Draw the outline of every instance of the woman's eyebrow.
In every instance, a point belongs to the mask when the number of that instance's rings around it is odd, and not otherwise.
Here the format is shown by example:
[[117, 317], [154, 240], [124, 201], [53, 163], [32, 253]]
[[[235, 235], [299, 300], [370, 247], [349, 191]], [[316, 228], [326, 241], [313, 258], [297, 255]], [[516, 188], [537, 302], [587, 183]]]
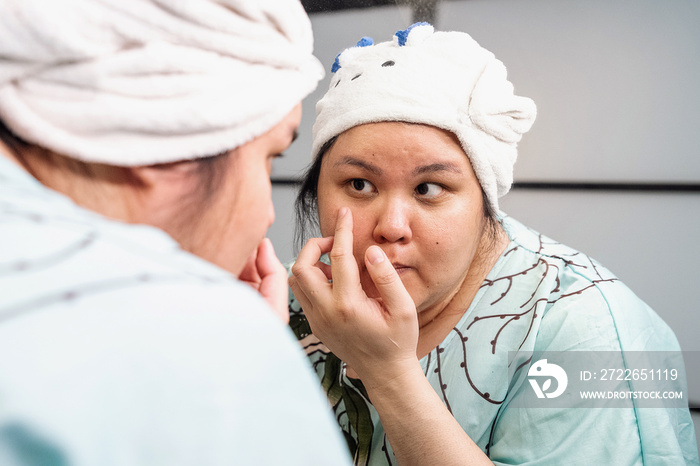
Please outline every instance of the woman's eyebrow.
[[379, 168], [373, 165], [353, 157], [346, 156], [334, 164], [334, 167], [339, 167], [343, 165], [349, 165], [358, 167], [378, 176], [382, 176], [382, 170]]
[[429, 173], [433, 173], [443, 171], [448, 171], [453, 172], [459, 174], [463, 174], [459, 167], [454, 164], [450, 163], [435, 163], [433, 164], [416, 167], [413, 171], [413, 175], [419, 175]]

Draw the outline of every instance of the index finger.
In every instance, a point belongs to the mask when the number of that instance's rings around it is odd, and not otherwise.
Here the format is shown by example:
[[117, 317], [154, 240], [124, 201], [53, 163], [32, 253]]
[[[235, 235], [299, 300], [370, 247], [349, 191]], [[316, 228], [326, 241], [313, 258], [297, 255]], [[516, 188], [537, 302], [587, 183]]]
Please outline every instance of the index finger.
[[239, 280], [253, 284], [258, 284], [261, 279], [256, 264], [258, 256], [258, 248], [256, 248], [251, 254], [248, 258], [241, 272], [239, 272], [238, 277]]
[[269, 238], [264, 238], [258, 247], [257, 252], [257, 256], [255, 259], [255, 264], [261, 278], [270, 275], [278, 273], [283, 273], [286, 277], [286, 271], [276, 255], [274, 248]]
[[333, 237], [327, 237], [325, 238], [314, 238], [310, 239], [300, 252], [295, 262], [292, 267], [292, 273], [295, 278], [301, 287], [307, 289], [313, 289], [323, 284], [330, 288], [326, 275], [317, 265], [322, 255], [326, 253], [331, 249], [333, 242]]
[[333, 284], [334, 290], [341, 296], [353, 296], [361, 286], [358, 266], [353, 253], [353, 220], [351, 211], [348, 207], [343, 207], [339, 210], [335, 232], [333, 246], [329, 255], [331, 261], [331, 265], [333, 276]]

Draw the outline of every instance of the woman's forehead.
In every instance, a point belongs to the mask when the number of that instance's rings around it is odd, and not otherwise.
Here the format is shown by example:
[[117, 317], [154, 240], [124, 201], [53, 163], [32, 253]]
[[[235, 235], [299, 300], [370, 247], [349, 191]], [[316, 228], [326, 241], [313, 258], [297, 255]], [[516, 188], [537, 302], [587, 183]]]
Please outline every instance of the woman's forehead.
[[357, 125], [346, 130], [340, 134], [339, 138], [344, 135], [361, 132], [362, 133], [372, 132], [380, 133], [393, 133], [399, 131], [408, 131], [430, 133], [443, 133], [447, 135], [451, 135], [458, 144], [457, 139], [450, 131], [431, 125], [420, 123], [415, 123], [404, 121], [388, 121], [369, 122]]
[[344, 165], [386, 167], [395, 169], [404, 168], [408, 165], [421, 173], [444, 170], [455, 172], [465, 171], [465, 166], [470, 166], [469, 160], [456, 137], [451, 132], [432, 126], [400, 122], [382, 122], [359, 125], [347, 130], [341, 134], [326, 155], [326, 160], [333, 168]]

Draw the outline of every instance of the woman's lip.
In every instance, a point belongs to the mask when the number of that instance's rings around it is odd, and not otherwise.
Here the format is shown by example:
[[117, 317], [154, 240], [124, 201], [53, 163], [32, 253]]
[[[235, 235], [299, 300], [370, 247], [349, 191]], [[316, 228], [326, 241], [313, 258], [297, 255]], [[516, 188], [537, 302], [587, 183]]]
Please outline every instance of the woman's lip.
[[403, 264], [397, 263], [392, 263], [392, 265], [399, 274], [405, 273], [406, 272], [413, 268], [411, 267]]

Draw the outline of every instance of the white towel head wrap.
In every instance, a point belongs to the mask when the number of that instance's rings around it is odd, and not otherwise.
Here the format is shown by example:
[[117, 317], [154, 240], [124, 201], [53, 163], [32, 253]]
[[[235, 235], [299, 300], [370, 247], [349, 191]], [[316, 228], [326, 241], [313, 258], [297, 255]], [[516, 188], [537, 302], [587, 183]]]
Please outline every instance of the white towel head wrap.
[[513, 178], [513, 168], [517, 155], [517, 143], [534, 122], [537, 108], [531, 99], [514, 95], [512, 85], [507, 79], [504, 65], [468, 35], [460, 32], [436, 32], [428, 23], [419, 23], [395, 34], [392, 41], [376, 44], [369, 38], [364, 38], [354, 47], [345, 50], [337, 57], [332, 69], [335, 73], [325, 96], [316, 104], [317, 117], [314, 127], [313, 153], [316, 157], [323, 145], [332, 138], [357, 125], [374, 122], [397, 121], [430, 125], [452, 132], [459, 140], [491, 205], [498, 210], [498, 198], [509, 191]]
[[0, 119], [19, 136], [33, 143], [80, 160], [124, 166], [155, 164], [209, 156], [230, 150], [268, 131], [312, 91], [324, 74], [321, 65], [312, 54], [313, 42], [310, 21], [298, 0], [1, 0], [0, 5]]

